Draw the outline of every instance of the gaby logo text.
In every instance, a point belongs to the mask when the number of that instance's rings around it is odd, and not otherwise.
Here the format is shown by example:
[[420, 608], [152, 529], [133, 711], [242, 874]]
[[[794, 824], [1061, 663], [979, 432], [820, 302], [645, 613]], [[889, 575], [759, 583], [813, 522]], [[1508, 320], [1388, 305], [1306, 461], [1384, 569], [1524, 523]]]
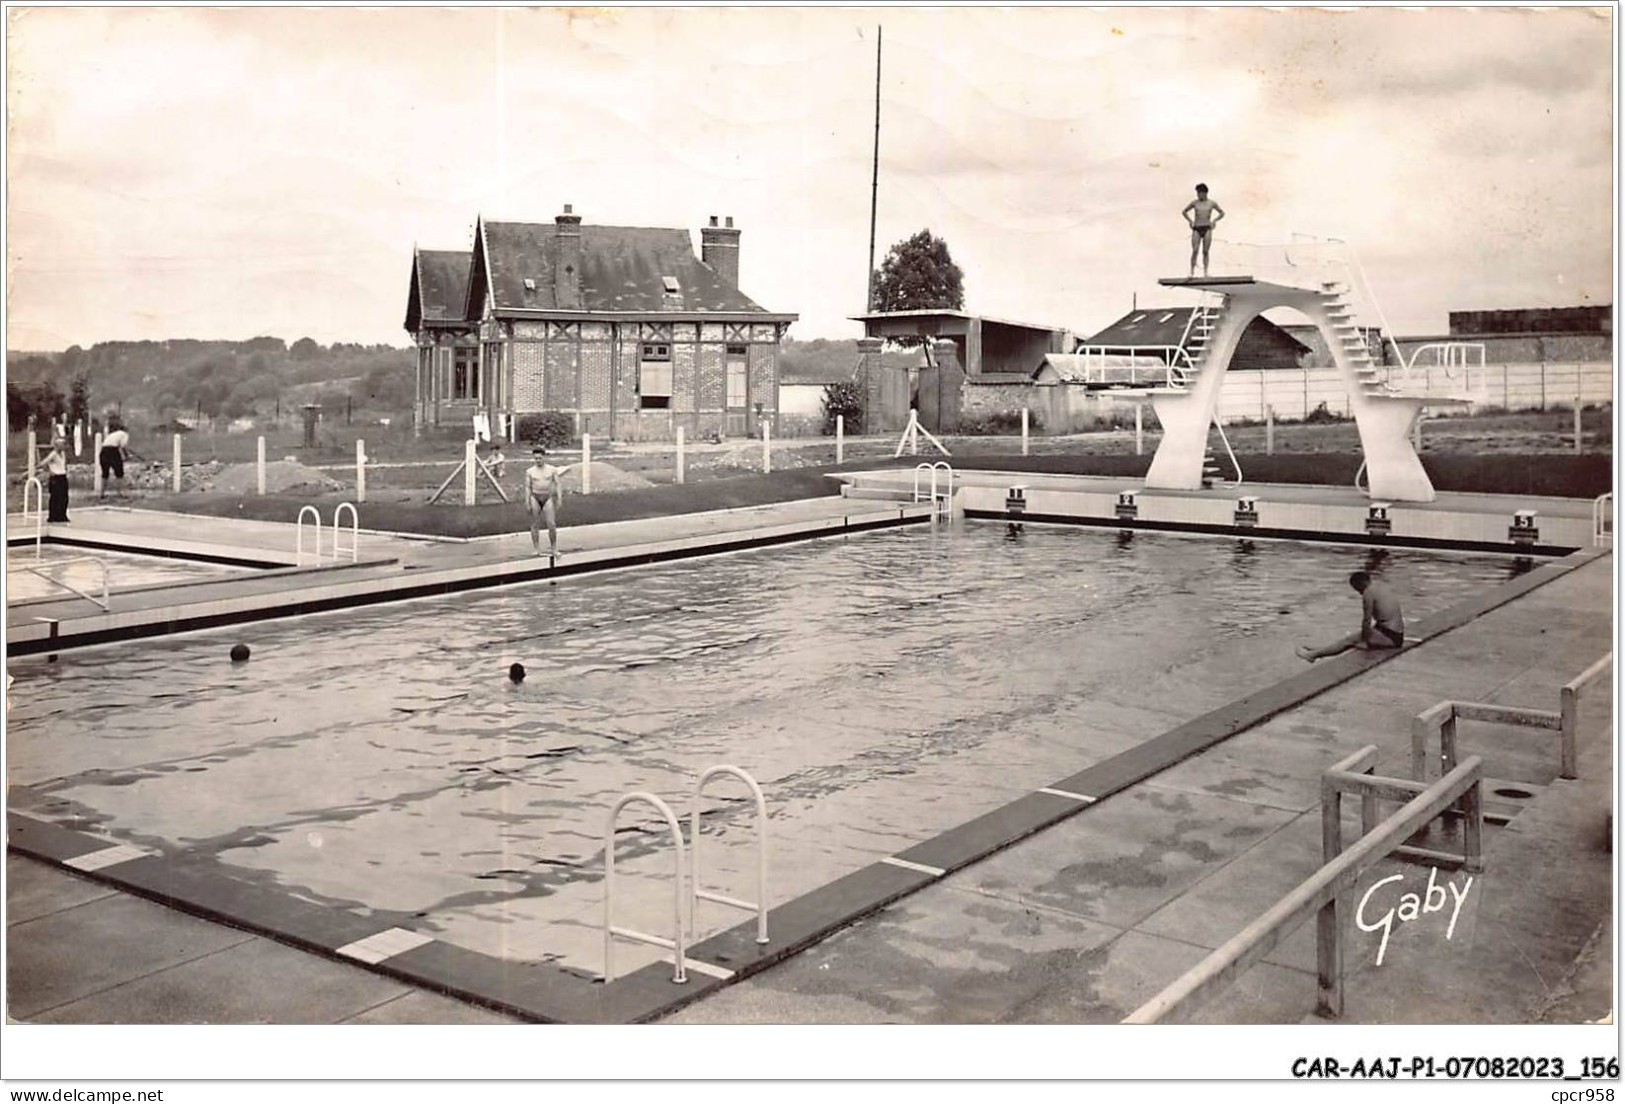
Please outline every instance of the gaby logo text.
[[[1376, 961], [1381, 966], [1394, 925], [1414, 921], [1422, 915], [1442, 911], [1448, 903], [1453, 905], [1445, 937], [1451, 939], [1462, 907], [1470, 891], [1474, 878], [1469, 874], [1459, 889], [1452, 878], [1443, 887], [1436, 884], [1437, 868], [1431, 868], [1423, 895], [1407, 892], [1400, 895], [1396, 903], [1380, 914], [1369, 903], [1383, 887], [1395, 882], [1402, 882], [1406, 875], [1396, 874], [1378, 881], [1369, 888], [1360, 900], [1355, 919], [1357, 926], [1367, 932], [1379, 930], [1383, 932]], [[1368, 922], [1368, 914], [1375, 918]]]

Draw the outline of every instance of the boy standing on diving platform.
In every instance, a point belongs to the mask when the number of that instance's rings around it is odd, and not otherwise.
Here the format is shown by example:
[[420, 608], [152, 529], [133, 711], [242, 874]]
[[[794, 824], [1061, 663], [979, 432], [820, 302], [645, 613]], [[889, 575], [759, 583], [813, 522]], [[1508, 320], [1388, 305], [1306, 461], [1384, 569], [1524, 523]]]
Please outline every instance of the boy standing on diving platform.
[[1208, 275], [1209, 257], [1213, 228], [1225, 214], [1222, 208], [1208, 197], [1208, 187], [1199, 183], [1196, 187], [1196, 198], [1183, 209], [1182, 215], [1191, 227], [1191, 243], [1190, 276], [1194, 278], [1198, 252], [1200, 251], [1204, 277]]

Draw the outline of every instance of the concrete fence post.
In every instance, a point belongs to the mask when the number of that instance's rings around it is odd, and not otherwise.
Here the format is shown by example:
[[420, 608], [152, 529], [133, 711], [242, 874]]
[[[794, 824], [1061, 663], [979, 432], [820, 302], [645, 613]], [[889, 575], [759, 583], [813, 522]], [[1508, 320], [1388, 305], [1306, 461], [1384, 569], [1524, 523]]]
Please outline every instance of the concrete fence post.
[[1266, 455], [1273, 455], [1274, 449], [1275, 421], [1275, 412], [1272, 404], [1265, 407], [1265, 441]]
[[1029, 408], [1023, 407], [1021, 414], [1021, 451], [1023, 456], [1029, 455]]
[[180, 493], [181, 487], [182, 443], [180, 433], [172, 434], [172, 489], [174, 493]]
[[27, 453], [25, 465], [27, 477], [33, 477], [38, 462], [37, 432], [34, 428], [30, 428], [27, 433]]
[[94, 490], [99, 498], [103, 490], [103, 479], [100, 459], [103, 437], [102, 433], [98, 432], [94, 435], [93, 448], [94, 452], [91, 459], [93, 474], [93, 484]]
[[836, 464], [844, 463], [844, 415], [837, 414], [835, 427], [836, 447]]
[[471, 438], [465, 441], [464, 458], [464, 489], [465, 505], [472, 506], [476, 504], [477, 494], [476, 469], [477, 462], [476, 447], [476, 441]]
[[1135, 455], [1143, 455], [1143, 404], [1136, 402], [1134, 409], [1135, 431]]
[[1578, 456], [1582, 451], [1582, 411], [1583, 405], [1577, 381], [1577, 389], [1573, 409], [1573, 427], [1574, 439], [1573, 450]]
[[257, 494], [263, 496], [266, 492], [266, 445], [264, 435], [257, 438], [256, 478]]
[[582, 445], [582, 460], [581, 493], [586, 495], [591, 493], [591, 440], [590, 433], [583, 433], [581, 437]]
[[1413, 450], [1419, 453], [1422, 449], [1422, 430], [1423, 416], [1421, 410], [1418, 413], [1413, 421], [1413, 427], [1412, 431], [1413, 439]]
[[764, 420], [761, 425], [762, 431], [762, 448], [763, 470], [764, 474], [771, 472], [771, 428], [769, 423]]
[[356, 500], [359, 505], [366, 502], [366, 484], [365, 467], [366, 459], [364, 445], [364, 440], [358, 437], [355, 442], [356, 450]]
[[685, 481], [685, 434], [684, 427], [678, 425], [676, 434], [675, 482], [682, 485]]

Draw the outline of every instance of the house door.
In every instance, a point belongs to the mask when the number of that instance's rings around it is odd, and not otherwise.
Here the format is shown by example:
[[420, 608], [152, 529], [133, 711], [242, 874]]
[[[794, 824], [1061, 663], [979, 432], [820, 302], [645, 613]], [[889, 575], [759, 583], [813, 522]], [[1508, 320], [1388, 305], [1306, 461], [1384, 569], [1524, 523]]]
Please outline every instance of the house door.
[[726, 422], [725, 433], [729, 436], [750, 436], [754, 430], [748, 400], [748, 376], [746, 347], [742, 345], [729, 345], [727, 349], [726, 368]]

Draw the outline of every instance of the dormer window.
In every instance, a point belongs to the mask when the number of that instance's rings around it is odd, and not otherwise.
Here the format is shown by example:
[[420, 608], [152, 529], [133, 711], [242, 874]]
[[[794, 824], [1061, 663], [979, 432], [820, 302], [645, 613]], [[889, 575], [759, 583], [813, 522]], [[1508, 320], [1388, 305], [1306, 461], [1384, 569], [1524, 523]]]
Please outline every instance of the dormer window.
[[662, 279], [665, 293], [674, 295], [680, 293], [680, 287], [677, 279], [673, 276], [663, 276]]
[[1158, 322], [1161, 323], [1166, 323], [1174, 317], [1173, 312], [1165, 312], [1159, 317]]
[[533, 278], [524, 278], [523, 282], [525, 290], [528, 292], [534, 292], [537, 288], [536, 280]]
[[1146, 313], [1141, 313], [1136, 315], [1130, 320], [1129, 325], [1135, 325], [1143, 321], [1146, 317]]

